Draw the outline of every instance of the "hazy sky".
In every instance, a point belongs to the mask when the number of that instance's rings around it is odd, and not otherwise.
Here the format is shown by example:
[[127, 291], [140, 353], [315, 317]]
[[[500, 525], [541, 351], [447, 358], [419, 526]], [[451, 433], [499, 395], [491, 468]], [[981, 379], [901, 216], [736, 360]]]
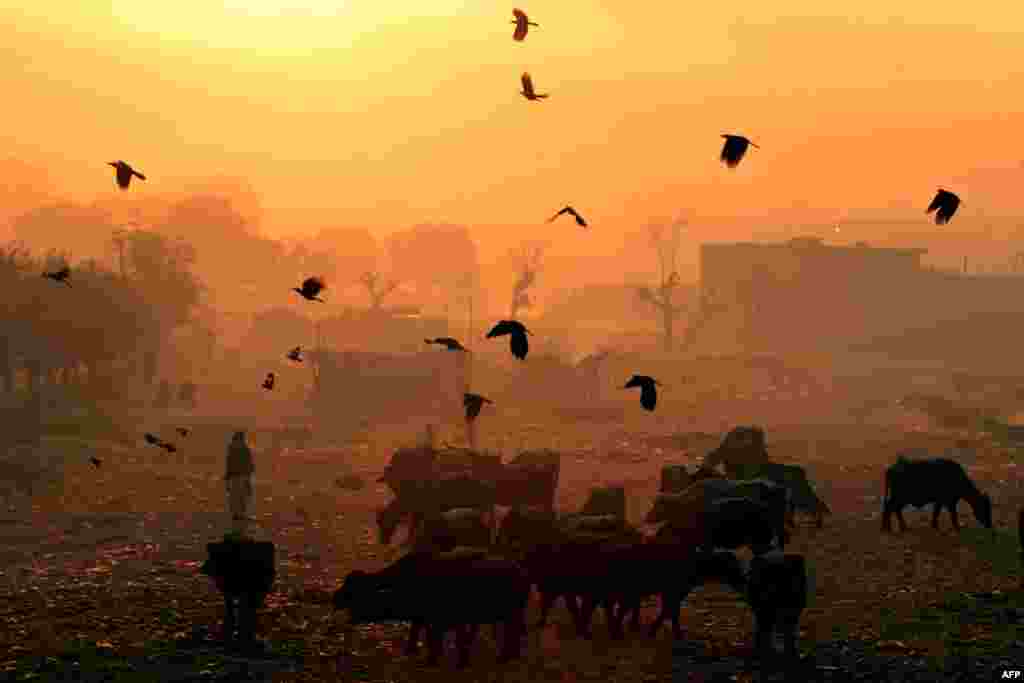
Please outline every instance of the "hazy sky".
[[[961, 193], [963, 220], [989, 212], [1019, 214], [1024, 93], [1024, 10], [1010, 2], [938, 3], [921, 1], [840, 3], [858, 14], [826, 13], [829, 4], [800, 0], [687, 3], [581, 0], [538, 1], [521, 5], [539, 25], [522, 44], [511, 41], [511, 4], [463, 0], [227, 0], [38, 0], [13, 9], [0, 2], [0, 60], [5, 104], [0, 142], [6, 154], [45, 165], [68, 195], [85, 200], [117, 194], [107, 161], [124, 158], [150, 177], [130, 190], [141, 194], [180, 190], [191, 178], [221, 174], [246, 178], [263, 196], [269, 234], [309, 232], [329, 210], [331, 223], [386, 225], [445, 220], [473, 225], [538, 223], [565, 202], [572, 202], [595, 223], [594, 240], [621, 243], [621, 227], [644, 216], [686, 209], [698, 216], [781, 216], [793, 205], [817, 217], [841, 216], [839, 206], [924, 208], [939, 184]], [[717, 161], [723, 131], [745, 133], [761, 145], [732, 173]], [[533, 104], [519, 96], [519, 74], [527, 69], [549, 100]], [[599, 232], [601, 224], [617, 226], [615, 236]]]

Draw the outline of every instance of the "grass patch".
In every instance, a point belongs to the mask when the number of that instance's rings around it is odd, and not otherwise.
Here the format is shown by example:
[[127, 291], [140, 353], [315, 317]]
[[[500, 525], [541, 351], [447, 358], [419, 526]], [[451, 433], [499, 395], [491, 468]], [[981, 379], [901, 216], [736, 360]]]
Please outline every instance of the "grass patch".
[[979, 558], [991, 564], [993, 573], [1003, 576], [1020, 578], [1022, 573], [1022, 566], [1021, 549], [1016, 531], [1012, 531], [1000, 529], [990, 530], [977, 527], [967, 527], [960, 530], [960, 541], [971, 547]]

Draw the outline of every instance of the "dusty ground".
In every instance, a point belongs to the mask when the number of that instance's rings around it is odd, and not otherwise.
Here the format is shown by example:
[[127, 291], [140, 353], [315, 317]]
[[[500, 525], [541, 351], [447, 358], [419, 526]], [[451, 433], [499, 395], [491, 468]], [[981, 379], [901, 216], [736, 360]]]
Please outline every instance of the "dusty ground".
[[[233, 665], [230, 659], [183, 649], [182, 641], [196, 625], [217, 625], [223, 608], [211, 583], [195, 572], [205, 556], [204, 543], [219, 539], [225, 524], [222, 470], [227, 427], [198, 429], [174, 456], [133, 444], [48, 441], [44, 447], [64, 464], [62, 476], [48, 483], [38, 478], [33, 495], [7, 494], [0, 509], [0, 620], [0, 668], [28, 680], [58, 680], [56, 672], [72, 660], [107, 671], [110, 680], [153, 680], [152, 666], [164, 672], [164, 680], [243, 680], [217, 677]], [[1015, 464], [1001, 448], [981, 448], [969, 470], [982, 489], [993, 495], [998, 535], [980, 533], [966, 503], [959, 506], [966, 531], [954, 535], [945, 515], [939, 533], [930, 528], [930, 511], [907, 512], [909, 531], [903, 535], [880, 535], [881, 473], [899, 449], [915, 446], [948, 447], [949, 438], [879, 427], [767, 426], [773, 459], [803, 464], [833, 513], [821, 531], [804, 522], [794, 537], [793, 550], [807, 554], [817, 570], [816, 596], [802, 619], [802, 650], [812, 652], [818, 640], [866, 640], [886, 653], [943, 657], [953, 648], [972, 652], [997, 651], [1024, 637], [1021, 626], [958, 618], [956, 603], [966, 592], [1017, 595], [1019, 583], [1015, 514], [1024, 502]], [[261, 632], [276, 653], [294, 658], [298, 671], [274, 673], [274, 680], [484, 680], [539, 681], [598, 680], [631, 681], [670, 680], [671, 639], [667, 629], [655, 641], [636, 635], [623, 643], [608, 643], [599, 615], [593, 643], [577, 640], [561, 607], [547, 631], [531, 633], [526, 657], [503, 670], [495, 668], [493, 646], [486, 632], [469, 672], [455, 674], [449, 661], [439, 670], [400, 656], [403, 627], [366, 628], [346, 640], [324, 601], [352, 568], [377, 569], [398, 556], [401, 549], [376, 545], [372, 514], [390, 498], [386, 488], [374, 483], [392, 447], [410, 435], [398, 428], [374, 432], [370, 441], [341, 449], [283, 454], [271, 462], [257, 453], [255, 492], [256, 534], [277, 542], [279, 568], [277, 588], [261, 615]], [[648, 422], [646, 436], [638, 423], [589, 422], [519, 414], [492, 420], [487, 438], [511, 447], [557, 446], [564, 453], [558, 505], [564, 511], [579, 508], [592, 485], [621, 481], [628, 487], [628, 515], [638, 523], [654, 495], [663, 462], [692, 462], [717, 442], [718, 436], [674, 435], [678, 425]], [[753, 623], [751, 613], [727, 590], [711, 585], [696, 591], [682, 615], [689, 638], [711, 655], [743, 652]], [[368, 485], [358, 492], [338, 488], [333, 481], [350, 471], [361, 475]], [[98, 470], [88, 463], [89, 453], [104, 459]]]

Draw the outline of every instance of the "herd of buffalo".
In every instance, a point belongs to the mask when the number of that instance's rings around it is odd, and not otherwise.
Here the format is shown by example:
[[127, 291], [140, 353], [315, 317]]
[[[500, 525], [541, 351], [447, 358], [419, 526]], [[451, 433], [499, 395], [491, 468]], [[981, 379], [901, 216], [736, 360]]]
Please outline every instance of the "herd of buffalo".
[[[550, 608], [561, 597], [572, 617], [579, 637], [588, 638], [595, 608], [603, 607], [610, 638], [622, 639], [627, 616], [632, 630], [640, 627], [640, 606], [647, 597], [660, 596], [660, 610], [647, 632], [653, 637], [667, 618], [672, 622], [674, 638], [682, 637], [678, 612], [692, 589], [708, 581], [720, 582], [740, 593], [755, 615], [755, 653], [763, 659], [776, 657], [774, 633], [782, 632], [787, 660], [797, 656], [798, 621], [815, 587], [803, 555], [784, 552], [796, 510], [813, 516], [819, 528], [830, 509], [818, 498], [802, 467], [769, 462], [762, 428], [738, 426], [708, 455], [694, 474], [677, 464], [662, 469], [660, 490], [643, 522], [660, 525], [654, 535], [646, 535], [626, 521], [623, 487], [595, 488], [580, 512], [560, 514], [554, 509], [560, 458], [552, 451], [525, 452], [508, 464], [496, 457], [465, 450], [442, 454], [428, 447], [397, 450], [381, 479], [396, 496], [377, 516], [380, 540], [388, 544], [399, 526], [407, 523], [411, 551], [379, 572], [352, 571], [333, 597], [334, 608], [348, 611], [352, 623], [407, 621], [412, 624], [405, 651], [412, 655], [424, 630], [431, 663], [440, 659], [446, 632], [455, 631], [459, 666], [466, 665], [480, 625], [492, 624], [502, 661], [518, 656], [526, 630], [525, 613], [532, 589], [540, 596], [540, 626], [545, 625]], [[978, 490], [961, 465], [947, 458], [913, 459], [901, 457], [884, 474], [883, 530], [889, 530], [893, 512], [904, 530], [903, 507], [934, 504], [933, 527], [942, 508], [948, 509], [957, 530], [956, 503], [965, 498], [983, 527], [992, 528], [991, 500]], [[748, 564], [733, 552], [746, 545], [754, 554]], [[495, 506], [511, 508], [498, 523]]]

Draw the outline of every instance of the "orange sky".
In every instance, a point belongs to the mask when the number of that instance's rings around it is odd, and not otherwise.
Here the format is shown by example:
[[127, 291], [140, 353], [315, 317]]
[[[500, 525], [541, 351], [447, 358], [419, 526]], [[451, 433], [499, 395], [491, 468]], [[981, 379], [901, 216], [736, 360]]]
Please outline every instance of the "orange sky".
[[[539, 1], [522, 7], [540, 24], [521, 45], [511, 40], [511, 6], [470, 0], [254, 0], [149, 2], [138, 0], [40, 0], [27, 9], [0, 9], [0, 73], [4, 74], [5, 105], [0, 140], [6, 154], [45, 165], [62, 191], [82, 201], [117, 193], [106, 161], [123, 157], [150, 177], [131, 192], [176, 193], [193, 178], [214, 175], [244, 177], [262, 194], [268, 234], [312, 233], [322, 222], [392, 227], [430, 220], [480, 225], [538, 224], [558, 206], [571, 201], [595, 223], [593, 241], [610, 247], [651, 215], [764, 216], [767, 222], [789, 220], [794, 201], [822, 221], [848, 207], [924, 207], [940, 183], [962, 194], [962, 224], [990, 213], [1019, 215], [1024, 116], [1024, 40], [1006, 27], [1024, 26], [1024, 10], [1013, 3], [898, 3], [905, 12], [899, 22], [890, 18], [892, 3], [868, 0], [855, 5], [861, 17], [825, 16], [821, 3], [802, 0], [672, 3], [584, 0]], [[743, 132], [761, 145], [732, 173], [717, 162], [721, 132]], [[547, 102], [528, 103], [518, 93], [520, 72], [529, 70]]]

